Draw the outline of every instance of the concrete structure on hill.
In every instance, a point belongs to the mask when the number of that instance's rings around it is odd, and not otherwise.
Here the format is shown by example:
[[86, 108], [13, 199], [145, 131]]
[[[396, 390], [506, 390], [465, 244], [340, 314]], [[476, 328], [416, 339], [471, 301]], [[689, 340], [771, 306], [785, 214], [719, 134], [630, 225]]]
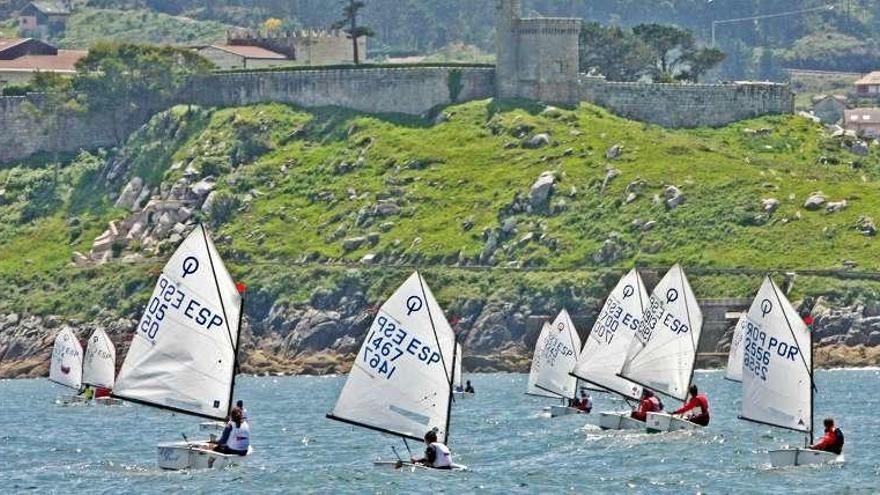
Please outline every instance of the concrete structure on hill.
[[252, 69], [281, 67], [290, 65], [294, 62], [283, 54], [275, 52], [259, 46], [226, 45], [208, 45], [195, 48], [196, 52], [214, 64], [220, 70], [240, 69]]
[[[320, 30], [309, 29], [293, 31], [252, 31], [236, 30], [227, 32], [227, 46], [245, 46], [260, 47], [284, 55], [293, 65], [306, 66], [347, 64], [353, 63], [353, 46], [351, 41], [343, 31], [337, 30]], [[360, 54], [367, 54], [367, 46], [366, 37], [358, 40]]]
[[81, 59], [86, 56], [88, 52], [75, 50], [60, 50], [49, 44], [29, 38], [18, 38], [14, 39], [0, 39], [0, 88], [10, 84], [19, 84], [29, 82], [36, 72], [50, 72], [67, 75], [75, 74], [75, 64]]
[[70, 1], [34, 1], [29, 3], [19, 12], [18, 21], [19, 31], [22, 33], [41, 36], [62, 31], [66, 28], [69, 19], [72, 13], [72, 7]]

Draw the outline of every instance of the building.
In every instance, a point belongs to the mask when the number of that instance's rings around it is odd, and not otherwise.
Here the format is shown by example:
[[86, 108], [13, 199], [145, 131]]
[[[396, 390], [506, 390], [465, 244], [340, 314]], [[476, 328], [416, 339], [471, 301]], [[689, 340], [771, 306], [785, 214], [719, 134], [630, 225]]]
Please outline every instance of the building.
[[861, 97], [880, 97], [880, 71], [874, 71], [855, 82], [856, 90], [857, 95]]
[[223, 44], [225, 45], [208, 45], [195, 48], [196, 52], [214, 64], [217, 68], [225, 70], [234, 69], [252, 69], [277, 67], [293, 65], [293, 61], [283, 54], [275, 52], [259, 46], [244, 46]]
[[862, 136], [874, 138], [880, 137], [880, 108], [856, 108], [845, 111], [844, 125], [844, 129], [853, 131]]
[[[353, 49], [352, 42], [344, 32], [339, 30], [314, 30], [308, 29], [293, 31], [272, 31], [268, 32], [237, 30], [227, 32], [227, 45], [236, 46], [255, 46], [264, 48], [284, 55], [296, 65], [303, 66], [349, 64], [353, 63]], [[363, 37], [358, 40], [359, 51], [362, 59], [366, 59], [367, 49], [367, 38]]]
[[4, 39], [0, 38], [0, 88], [10, 84], [20, 84], [29, 82], [36, 72], [50, 72], [71, 75], [76, 72], [75, 66], [78, 61], [87, 55], [87, 51], [69, 50], [61, 50], [41, 41], [28, 38]]
[[847, 97], [842, 95], [817, 95], [813, 100], [813, 104], [812, 109], [813, 113], [822, 123], [830, 125], [837, 124], [843, 120], [846, 107]]
[[56, 33], [64, 30], [72, 13], [71, 4], [67, 1], [33, 1], [26, 5], [19, 13], [18, 22], [19, 31], [23, 33], [45, 35], [51, 33]]

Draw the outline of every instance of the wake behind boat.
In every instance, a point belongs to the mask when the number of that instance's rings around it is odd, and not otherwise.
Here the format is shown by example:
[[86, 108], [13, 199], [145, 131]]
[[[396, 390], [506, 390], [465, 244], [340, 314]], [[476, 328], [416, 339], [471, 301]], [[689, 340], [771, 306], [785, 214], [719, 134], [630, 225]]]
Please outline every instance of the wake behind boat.
[[[243, 300], [242, 289], [231, 278], [205, 228], [200, 225], [194, 229], [180, 245], [165, 266], [139, 323], [117, 381], [113, 396], [136, 403], [217, 421], [225, 421], [232, 408]], [[213, 451], [214, 445], [207, 441], [185, 442], [161, 443], [157, 448], [159, 468], [168, 469], [186, 469], [217, 468], [242, 461], [244, 456]], [[242, 427], [236, 436], [249, 441], [249, 430]]]
[[813, 399], [814, 390], [812, 360], [812, 333], [785, 296], [768, 275], [764, 281], [747, 314], [744, 330], [742, 366], [741, 370], [743, 398], [741, 419], [748, 421], [803, 433], [808, 441], [805, 448], [784, 448], [769, 451], [770, 464], [774, 467], [783, 467], [825, 463], [840, 460], [837, 453], [809, 449], [813, 440], [814, 422]]
[[[418, 272], [412, 274], [381, 307], [367, 332], [363, 343], [332, 412], [326, 416], [334, 420], [402, 438], [410, 455], [407, 439], [419, 441], [428, 436], [425, 432], [432, 432], [443, 444], [431, 443], [430, 447], [444, 451], [448, 464], [439, 465], [437, 459], [433, 467], [448, 469], [453, 466], [446, 444], [449, 436], [456, 347], [456, 338], [431, 291]], [[398, 456], [397, 461], [386, 461], [376, 465], [386, 466], [409, 461]]]

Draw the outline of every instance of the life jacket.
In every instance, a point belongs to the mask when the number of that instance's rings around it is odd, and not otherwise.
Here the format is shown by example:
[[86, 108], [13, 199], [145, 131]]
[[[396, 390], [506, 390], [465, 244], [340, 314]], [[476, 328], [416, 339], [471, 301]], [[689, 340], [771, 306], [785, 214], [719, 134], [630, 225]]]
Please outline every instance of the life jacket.
[[438, 442], [434, 442], [429, 445], [433, 448], [435, 454], [433, 463], [431, 467], [438, 468], [452, 468], [452, 458], [450, 449], [442, 443]]
[[842, 451], [845, 441], [843, 432], [839, 428], [835, 428], [835, 442], [829, 447], [829, 451], [838, 455], [842, 454]]
[[230, 421], [231, 428], [226, 444], [229, 449], [245, 452], [248, 450], [250, 441], [250, 429], [248, 424], [245, 420], [241, 422], [240, 426], [236, 426], [234, 422]]
[[653, 396], [649, 398], [650, 402], [652, 403], [654, 408], [652, 412], [657, 412], [662, 411], [664, 407], [662, 402], [660, 398], [656, 396]]

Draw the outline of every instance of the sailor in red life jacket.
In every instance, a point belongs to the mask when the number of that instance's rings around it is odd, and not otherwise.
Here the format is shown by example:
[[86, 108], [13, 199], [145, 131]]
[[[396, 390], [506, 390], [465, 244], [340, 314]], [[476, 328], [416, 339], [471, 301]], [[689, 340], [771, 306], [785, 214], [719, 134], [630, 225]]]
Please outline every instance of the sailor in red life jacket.
[[95, 398], [103, 398], [110, 397], [111, 391], [110, 389], [101, 387], [96, 387], [94, 395]]
[[699, 413], [692, 414], [685, 419], [691, 422], [703, 426], [707, 426], [710, 420], [709, 407], [709, 402], [708, 397], [704, 394], [699, 394], [697, 385], [690, 385], [689, 392], [691, 397], [683, 406], [672, 413], [674, 415], [680, 415], [696, 408], [700, 409]]
[[841, 455], [844, 443], [844, 437], [842, 431], [838, 428], [835, 427], [834, 419], [830, 418], [824, 419], [825, 435], [821, 438], [819, 442], [809, 447], [814, 450], [818, 450], [830, 452]]
[[581, 397], [579, 399], [575, 399], [571, 400], [570, 406], [583, 412], [589, 414], [591, 411], [593, 406], [591, 398], [585, 388], [581, 388], [580, 393]]
[[631, 413], [632, 418], [642, 422], [646, 421], [647, 413], [652, 412], [660, 412], [663, 408], [662, 402], [655, 395], [651, 390], [643, 389], [639, 409]]
[[450, 449], [444, 444], [438, 441], [437, 435], [435, 430], [428, 431], [424, 438], [427, 447], [425, 453], [425, 457], [421, 459], [411, 458], [413, 463], [437, 469], [452, 469], [453, 462]]

